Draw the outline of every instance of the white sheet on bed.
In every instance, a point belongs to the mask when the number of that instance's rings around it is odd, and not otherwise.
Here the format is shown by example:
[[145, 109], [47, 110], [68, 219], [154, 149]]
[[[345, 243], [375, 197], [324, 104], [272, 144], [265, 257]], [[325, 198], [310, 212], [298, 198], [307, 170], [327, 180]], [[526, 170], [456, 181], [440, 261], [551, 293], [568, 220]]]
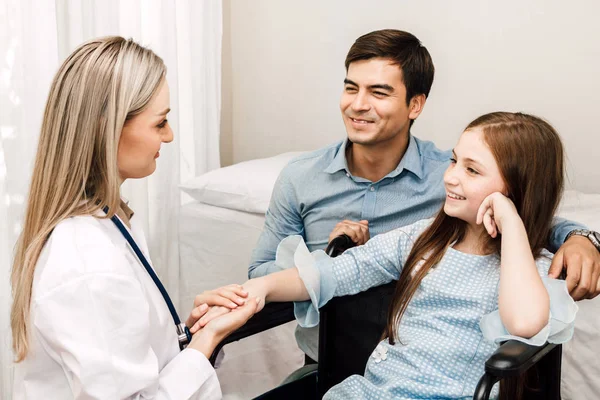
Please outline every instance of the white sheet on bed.
[[[188, 316], [195, 295], [205, 290], [232, 283], [243, 283], [247, 278], [247, 269], [251, 252], [256, 243], [264, 222], [264, 216], [196, 203], [191, 203], [182, 207], [179, 225], [180, 255], [180, 282], [181, 316]], [[217, 371], [225, 400], [242, 399], [250, 399], [280, 384], [283, 379], [292, 372], [303, 365], [303, 353], [298, 349], [294, 337], [295, 321], [241, 341], [225, 346], [225, 356]]]
[[[599, 398], [600, 388], [600, 360], [597, 353], [600, 348], [600, 295], [592, 300], [578, 301], [579, 311], [576, 319], [573, 339], [563, 345], [563, 352], [561, 374], [561, 394], [563, 400], [590, 400]], [[560, 216], [580, 222], [587, 225], [589, 229], [600, 231], [600, 194], [588, 194], [572, 191], [567, 191], [564, 196], [559, 212]]]

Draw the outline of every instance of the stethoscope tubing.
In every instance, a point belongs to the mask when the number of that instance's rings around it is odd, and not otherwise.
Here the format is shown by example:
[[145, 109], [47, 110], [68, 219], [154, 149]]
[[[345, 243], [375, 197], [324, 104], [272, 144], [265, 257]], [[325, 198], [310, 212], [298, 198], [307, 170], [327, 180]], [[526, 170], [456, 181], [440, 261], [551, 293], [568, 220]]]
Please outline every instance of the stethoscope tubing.
[[[116, 214], [111, 217], [111, 220], [116, 226], [127, 241], [129, 245], [136, 255], [139, 260], [146, 270], [159, 290], [165, 301], [176, 326], [180, 348], [182, 351], [191, 340], [191, 334], [187, 326], [181, 323], [180, 319], [167, 291], [142, 252], [133, 238]], [[104, 212], [108, 215], [108, 207], [104, 207]]]

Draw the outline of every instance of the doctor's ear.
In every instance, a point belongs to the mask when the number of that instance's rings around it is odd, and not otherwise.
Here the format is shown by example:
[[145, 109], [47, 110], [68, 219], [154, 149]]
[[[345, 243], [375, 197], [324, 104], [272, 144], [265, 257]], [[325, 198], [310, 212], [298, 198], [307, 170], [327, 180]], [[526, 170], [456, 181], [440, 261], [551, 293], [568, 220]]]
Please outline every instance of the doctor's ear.
[[409, 103], [409, 118], [414, 120], [415, 119], [419, 116], [423, 109], [426, 102], [426, 96], [423, 94], [419, 94], [412, 97]]

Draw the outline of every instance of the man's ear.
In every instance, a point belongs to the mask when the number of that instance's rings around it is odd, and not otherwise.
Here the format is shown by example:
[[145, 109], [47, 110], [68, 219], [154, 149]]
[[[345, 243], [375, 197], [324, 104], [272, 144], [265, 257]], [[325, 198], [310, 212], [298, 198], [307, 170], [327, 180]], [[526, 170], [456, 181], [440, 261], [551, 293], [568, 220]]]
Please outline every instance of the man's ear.
[[409, 119], [414, 120], [419, 116], [423, 109], [425, 105], [426, 101], [426, 97], [424, 94], [420, 94], [412, 97], [409, 104]]

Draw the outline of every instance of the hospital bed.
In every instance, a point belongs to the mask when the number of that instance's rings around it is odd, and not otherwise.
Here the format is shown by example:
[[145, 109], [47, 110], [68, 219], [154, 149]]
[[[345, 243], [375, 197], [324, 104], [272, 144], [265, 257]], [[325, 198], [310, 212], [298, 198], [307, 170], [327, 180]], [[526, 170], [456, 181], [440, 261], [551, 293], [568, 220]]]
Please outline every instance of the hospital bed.
[[[289, 153], [268, 159], [254, 160], [211, 172], [184, 186], [184, 191], [193, 197], [195, 201], [183, 206], [179, 223], [181, 273], [180, 278], [180, 312], [183, 316], [189, 311], [195, 295], [203, 291], [234, 282], [241, 283], [247, 279], [248, 260], [264, 223], [264, 215], [276, 177], [285, 164], [299, 153]], [[226, 345], [222, 362], [218, 364], [217, 371], [226, 400], [252, 398], [280, 384], [283, 379], [303, 364], [303, 354], [296, 346], [293, 332], [295, 324], [292, 322], [242, 341]], [[580, 309], [576, 323], [574, 338], [563, 346], [561, 385], [562, 398], [578, 400], [596, 399], [600, 389], [600, 363], [595, 350], [600, 347], [600, 298], [578, 302]], [[600, 194], [586, 194], [568, 190], [563, 198], [559, 215], [584, 223], [592, 229], [600, 231]]]

